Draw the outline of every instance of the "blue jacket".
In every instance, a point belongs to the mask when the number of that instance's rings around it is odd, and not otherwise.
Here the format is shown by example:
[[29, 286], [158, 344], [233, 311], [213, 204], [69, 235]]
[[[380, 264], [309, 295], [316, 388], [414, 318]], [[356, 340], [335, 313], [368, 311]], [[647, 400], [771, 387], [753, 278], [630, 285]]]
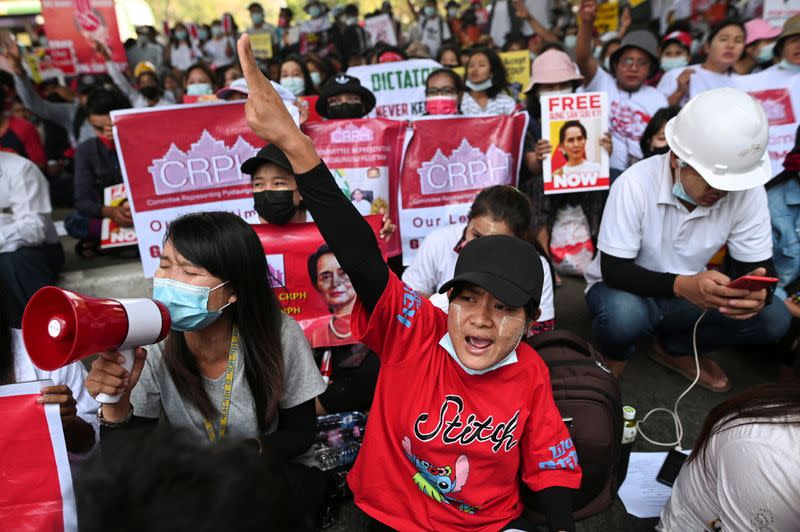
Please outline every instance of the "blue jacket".
[[768, 190], [768, 203], [771, 216], [773, 231], [773, 259], [780, 281], [774, 296], [783, 299], [787, 297], [785, 287], [800, 276], [800, 179], [794, 177]]

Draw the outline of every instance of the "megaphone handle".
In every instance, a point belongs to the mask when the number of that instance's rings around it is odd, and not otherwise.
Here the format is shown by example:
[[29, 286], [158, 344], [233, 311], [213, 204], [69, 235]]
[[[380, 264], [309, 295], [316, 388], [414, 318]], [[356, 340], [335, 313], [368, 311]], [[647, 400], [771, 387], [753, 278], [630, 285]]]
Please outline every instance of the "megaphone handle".
[[[135, 347], [128, 348], [123, 348], [119, 349], [119, 353], [125, 358], [123, 366], [128, 373], [130, 373], [134, 362], [135, 352]], [[96, 399], [99, 403], [108, 404], [114, 404], [120, 401], [121, 394], [111, 395], [102, 393], [97, 395]]]

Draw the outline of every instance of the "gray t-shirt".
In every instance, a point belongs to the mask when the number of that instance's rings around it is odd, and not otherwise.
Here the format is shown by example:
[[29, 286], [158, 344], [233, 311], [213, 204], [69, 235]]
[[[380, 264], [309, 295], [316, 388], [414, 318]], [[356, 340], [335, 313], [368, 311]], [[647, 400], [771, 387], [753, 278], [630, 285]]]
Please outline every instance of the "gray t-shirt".
[[[163, 343], [146, 346], [148, 353], [140, 379], [131, 393], [131, 400], [137, 416], [152, 418], [163, 418], [173, 427], [185, 430], [205, 442], [209, 442], [202, 415], [193, 405], [186, 403], [180, 395], [163, 360]], [[299, 325], [291, 318], [284, 315], [282, 319], [281, 339], [284, 367], [284, 391], [280, 401], [280, 408], [288, 409], [315, 398], [327, 388], [316, 365], [311, 349]], [[253, 438], [259, 435], [252, 394], [245, 376], [243, 356], [237, 356], [227, 428], [226, 438]], [[219, 410], [222, 402], [225, 382], [224, 372], [218, 379], [203, 378], [204, 384], [213, 405]], [[215, 432], [219, 433], [219, 414], [212, 421]], [[275, 431], [277, 424], [276, 419], [267, 432]]]

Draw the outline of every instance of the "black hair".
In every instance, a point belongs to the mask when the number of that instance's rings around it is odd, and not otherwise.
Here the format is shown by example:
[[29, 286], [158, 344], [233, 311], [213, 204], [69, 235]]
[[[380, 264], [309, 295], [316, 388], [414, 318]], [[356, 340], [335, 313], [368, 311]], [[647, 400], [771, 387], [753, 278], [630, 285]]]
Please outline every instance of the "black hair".
[[316, 67], [320, 75], [320, 88], [329, 79], [333, 76], [334, 72], [331, 63], [325, 58], [323, 58], [314, 53], [307, 53], [302, 57], [306, 65], [309, 63], [313, 63]]
[[305, 85], [304, 96], [309, 96], [318, 94], [318, 90], [311, 79], [310, 72], [303, 57], [297, 54], [292, 54], [283, 59], [280, 65], [282, 65], [288, 62], [294, 62], [300, 67]]
[[737, 18], [727, 18], [713, 25], [710, 29], [707, 36], [706, 43], [710, 45], [711, 43], [720, 31], [727, 27], [734, 26], [739, 27], [742, 31], [746, 40], [746, 29], [743, 22]]
[[459, 96], [464, 92], [465, 88], [462, 80], [452, 69], [448, 68], [439, 68], [429, 73], [428, 77], [426, 78], [425, 87], [427, 91], [429, 81], [436, 76], [443, 75], [447, 75], [453, 82]]
[[[184, 84], [188, 83], [188, 79], [190, 75], [193, 70], [200, 70], [204, 72], [207, 76], [211, 85], [216, 85], [216, 78], [214, 73], [205, 63], [199, 62], [192, 65], [185, 70], [184, 77]], [[216, 86], [212, 87], [216, 89]]]
[[643, 154], [643, 158], [647, 158], [655, 154], [650, 150], [650, 144], [653, 138], [666, 124], [670, 120], [676, 116], [680, 110], [680, 106], [669, 106], [658, 110], [652, 117], [645, 129], [640, 139], [640, 146]]
[[254, 9], [261, 9], [263, 12], [263, 7], [260, 3], [256, 2], [252, 2], [247, 6], [248, 11], [250, 11]]
[[486, 47], [478, 47], [471, 50], [467, 61], [465, 65], [464, 79], [465, 83], [468, 78], [468, 64], [472, 57], [476, 55], [485, 55], [489, 61], [492, 81], [492, 86], [485, 91], [489, 98], [495, 98], [500, 92], [505, 92], [508, 86], [508, 80], [506, 70], [498, 54], [494, 51]]
[[0, 385], [12, 384], [15, 380], [14, 361], [15, 358], [13, 350], [11, 323], [9, 311], [10, 298], [9, 293], [2, 280], [0, 280]]
[[357, 4], [355, 4], [351, 3], [346, 5], [343, 10], [343, 14], [345, 15], [354, 16], [358, 16], [359, 12], [359, 8]]
[[687, 463], [700, 458], [705, 469], [706, 450], [711, 438], [722, 431], [746, 424], [771, 424], [775, 425], [800, 424], [800, 420], [797, 419], [800, 414], [800, 381], [796, 379], [790, 381], [764, 384], [753, 387], [744, 392], [725, 401], [712, 409], [707, 416]]
[[[267, 267], [262, 246], [258, 237], [251, 227], [239, 217], [227, 212], [202, 212], [182, 216], [171, 222], [163, 242], [170, 240], [177, 251], [190, 262], [207, 270], [212, 275], [228, 282], [236, 297], [236, 302], [225, 310], [240, 331], [240, 352], [243, 357], [246, 378], [253, 397], [259, 430], [265, 430], [276, 415], [283, 392], [283, 356], [281, 340], [282, 314], [278, 301], [269, 284]], [[217, 407], [212, 404], [203, 384], [203, 379], [196, 360], [189, 351], [183, 333], [172, 330], [167, 337], [164, 359], [177, 389], [183, 399], [195, 406], [207, 419], [218, 413]]]
[[589, 137], [586, 129], [584, 125], [580, 121], [574, 120], [570, 120], [563, 124], [559, 131], [559, 143], [562, 144], [564, 143], [566, 132], [569, 128], [575, 127], [579, 128], [581, 132], [585, 139]]
[[517, 238], [531, 243], [533, 239], [531, 228], [532, 211], [530, 201], [527, 196], [514, 187], [507, 185], [495, 185], [483, 189], [476, 197], [468, 212], [468, 220], [487, 215], [497, 221], [501, 221], [507, 224]]
[[437, 62], [441, 62], [441, 59], [445, 52], [449, 51], [453, 52], [456, 56], [460, 64], [461, 51], [459, 47], [455, 44], [451, 43], [446, 43], [441, 46], [435, 58]]
[[283, 464], [265, 448], [263, 455], [243, 440], [225, 439], [213, 446], [200, 446], [184, 432], [162, 427], [156, 429], [129, 427], [124, 437], [114, 438], [113, 459], [108, 456], [112, 453], [96, 453], [81, 464], [81, 474], [75, 477], [75, 498], [81, 521], [81, 530], [90, 531], [114, 530], [120, 532], [171, 532], [177, 530], [234, 530], [244, 532], [297, 529], [291, 510], [293, 506]]
[[521, 45], [522, 43], [523, 49], [527, 49], [528, 45], [527, 38], [519, 32], [509, 33], [506, 36], [505, 41], [502, 48], [503, 51], [508, 51], [512, 44], [516, 43]]
[[604, 59], [608, 55], [608, 51], [610, 47], [616, 44], [619, 45], [621, 44], [621, 38], [612, 38], [607, 41], [602, 45], [601, 50], [600, 58]]
[[317, 284], [318, 268], [318, 260], [324, 255], [333, 253], [329, 246], [326, 244], [322, 244], [316, 251], [316, 252], [309, 256], [307, 263], [307, 269], [312, 286], [319, 291]]
[[87, 115], [107, 115], [116, 110], [131, 108], [131, 103], [127, 97], [117, 89], [95, 88], [89, 93], [86, 104], [86, 111]]
[[567, 53], [565, 48], [562, 43], [558, 42], [545, 42], [542, 46], [540, 50], [539, 55], [540, 55], [547, 51], [552, 49]]

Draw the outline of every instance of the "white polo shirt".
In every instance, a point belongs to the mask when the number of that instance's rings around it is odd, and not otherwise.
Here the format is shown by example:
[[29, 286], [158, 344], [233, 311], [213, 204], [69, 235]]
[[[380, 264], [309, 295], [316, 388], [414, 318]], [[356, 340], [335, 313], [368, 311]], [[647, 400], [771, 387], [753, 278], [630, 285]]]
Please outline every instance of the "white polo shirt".
[[643, 157], [639, 141], [646, 127], [653, 115], [660, 109], [669, 105], [666, 97], [654, 87], [643, 85], [637, 92], [628, 92], [620, 89], [615, 78], [600, 67], [594, 77], [586, 86], [586, 91], [604, 91], [608, 93], [608, 99], [610, 103], [610, 114], [609, 118], [613, 147], [610, 157], [610, 167], [621, 170], [630, 167], [629, 161], [637, 161]]
[[[711, 207], [697, 206], [691, 213], [674, 195], [669, 153], [645, 159], [624, 172], [611, 188], [601, 224], [598, 242], [598, 251], [623, 259], [635, 259], [634, 264], [655, 272], [691, 275], [704, 271], [711, 257], [726, 243], [731, 257], [742, 262], [760, 262], [772, 257], [771, 225], [766, 192], [763, 185], [747, 191], [731, 192]], [[596, 283], [602, 280], [599, 252], [586, 271], [587, 291]]]
[[[461, 223], [438, 228], [430, 233], [423, 241], [412, 263], [403, 273], [402, 280], [416, 291], [432, 294], [436, 294], [441, 285], [453, 278], [458, 255], [454, 250], [463, 235], [467, 224]], [[555, 318], [552, 278], [549, 266], [545, 258], [540, 256], [543, 265], [544, 277], [540, 305], [541, 315], [538, 321], [544, 322]], [[447, 304], [446, 298], [434, 296], [430, 299], [436, 305], [446, 310]]]

